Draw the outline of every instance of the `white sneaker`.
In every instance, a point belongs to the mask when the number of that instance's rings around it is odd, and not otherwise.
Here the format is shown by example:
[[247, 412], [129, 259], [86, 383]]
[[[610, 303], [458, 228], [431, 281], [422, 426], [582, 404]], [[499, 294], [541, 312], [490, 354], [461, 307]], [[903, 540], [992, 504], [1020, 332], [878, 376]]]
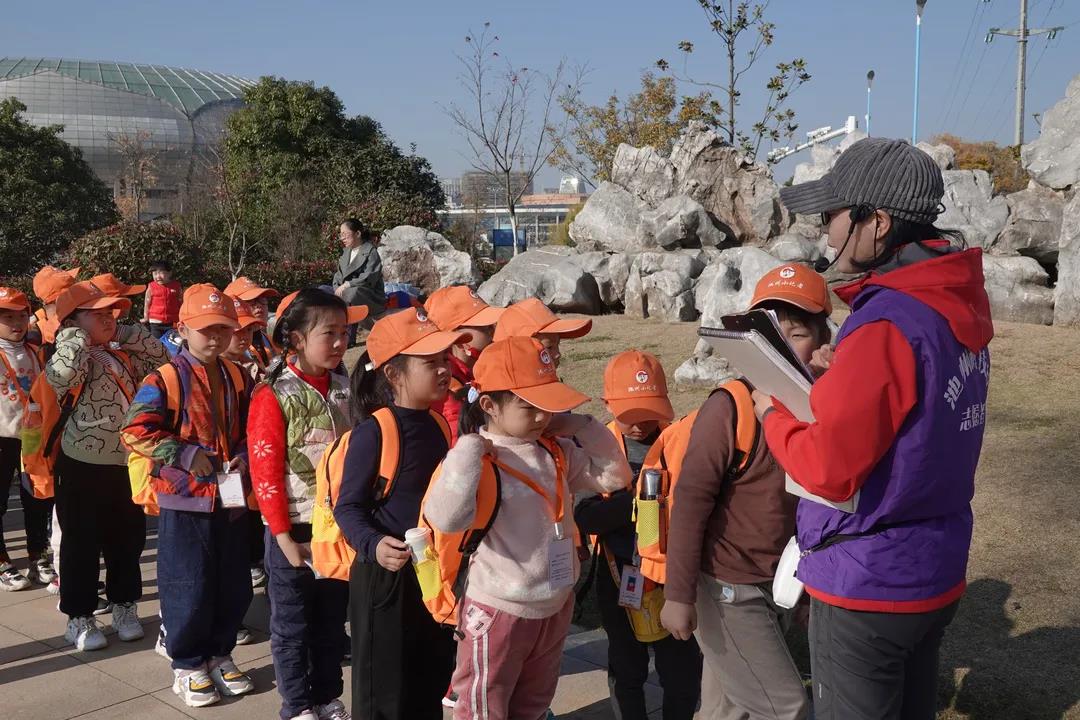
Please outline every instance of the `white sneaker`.
[[160, 626], [154, 649], [155, 653], [167, 660], [171, 660], [166, 647], [165, 640], [166, 633], [165, 632], [164, 626]]
[[92, 617], [73, 617], [69, 619], [67, 629], [64, 636], [67, 642], [71, 643], [80, 651], [88, 651], [99, 650], [107, 647], [108, 642], [98, 624]]
[[251, 566], [250, 574], [251, 573], [252, 588], [258, 588], [267, 584], [268, 577], [263, 567], [259, 565]]
[[294, 716], [289, 720], [319, 720], [319, 716], [311, 709], [302, 711], [299, 715]]
[[250, 644], [254, 641], [254, 637], [250, 629], [243, 626], [241, 626], [236, 635], [236, 645], [242, 646]]
[[58, 581], [58, 575], [47, 553], [40, 556], [31, 563], [26, 574], [27, 579], [34, 583], [49, 586], [55, 581]]
[[346, 709], [344, 705], [340, 699], [335, 699], [329, 703], [322, 705], [318, 705], [314, 708], [319, 720], [351, 720], [352, 716]]
[[179, 696], [189, 707], [198, 708], [214, 704], [220, 701], [221, 697], [205, 669], [200, 669], [194, 670], [174, 670], [174, 677], [173, 692]]
[[11, 592], [16, 591], [20, 591], [30, 587], [31, 581], [9, 562], [0, 564], [0, 590]]
[[112, 625], [121, 641], [130, 642], [144, 638], [144, 631], [139, 621], [136, 604], [132, 603], [114, 603], [112, 611], [113, 620]]
[[211, 661], [211, 670], [208, 674], [223, 696], [239, 696], [253, 691], [255, 687], [250, 677], [238, 669], [230, 656]]
[[49, 594], [54, 596], [59, 595], [60, 591], [59, 579], [58, 577], [51, 582], [50, 582], [46, 589]]

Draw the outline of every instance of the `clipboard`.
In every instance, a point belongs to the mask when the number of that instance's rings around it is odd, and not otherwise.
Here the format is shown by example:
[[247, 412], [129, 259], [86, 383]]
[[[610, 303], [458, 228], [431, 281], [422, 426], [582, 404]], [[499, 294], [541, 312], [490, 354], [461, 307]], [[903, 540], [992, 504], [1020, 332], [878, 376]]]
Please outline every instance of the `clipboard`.
[[[800, 421], [813, 423], [814, 417], [808, 400], [813, 381], [807, 377], [808, 371], [800, 360], [795, 366], [786, 354], [756, 328], [745, 331], [701, 327], [698, 334], [712, 346], [714, 355], [725, 359], [756, 389], [775, 397]], [[837, 503], [814, 495], [786, 475], [785, 489], [788, 493], [850, 514], [857, 509], [860, 493], [846, 501]], [[793, 353], [784, 338], [780, 335], [783, 344]]]
[[743, 332], [756, 331], [773, 346], [784, 359], [812, 384], [815, 378], [810, 370], [795, 353], [781, 331], [777, 315], [774, 310], [756, 309], [745, 313], [722, 316], [721, 321], [724, 329]]

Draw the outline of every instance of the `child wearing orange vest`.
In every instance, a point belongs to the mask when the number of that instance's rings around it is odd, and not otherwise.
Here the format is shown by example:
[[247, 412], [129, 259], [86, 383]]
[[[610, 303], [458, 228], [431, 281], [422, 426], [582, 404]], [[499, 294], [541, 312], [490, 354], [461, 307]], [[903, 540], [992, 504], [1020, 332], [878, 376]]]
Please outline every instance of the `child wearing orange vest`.
[[315, 503], [315, 468], [325, 450], [351, 427], [351, 403], [348, 377], [337, 371], [348, 346], [349, 327], [365, 319], [367, 307], [349, 307], [335, 295], [313, 288], [291, 294], [280, 302], [273, 340], [285, 352], [285, 359], [274, 367], [252, 396], [248, 440], [254, 491], [266, 526], [264, 560], [271, 611], [271, 646], [283, 720], [348, 720], [349, 714], [341, 700], [343, 689], [341, 662], [345, 647], [344, 628], [349, 595], [348, 583], [335, 579], [319, 579], [311, 567], [312, 514]]
[[463, 429], [470, 429], [452, 449], [434, 479], [425, 505], [425, 521], [441, 532], [460, 532], [473, 527], [485, 455], [493, 458], [501, 479], [497, 514], [469, 562], [468, 582], [458, 609], [460, 637], [453, 687], [458, 696], [453, 716], [460, 720], [481, 716], [497, 720], [543, 717], [554, 695], [558, 679], [562, 650], [573, 610], [573, 590], [580, 568], [574, 545], [576, 530], [571, 507], [574, 492], [612, 492], [629, 485], [629, 470], [612, 435], [592, 417], [566, 414], [589, 399], [558, 380], [552, 355], [536, 338], [513, 337], [488, 345], [474, 367], [477, 401], [470, 406]]
[[[281, 297], [279, 291], [261, 286], [245, 276], [240, 276], [230, 283], [225, 289], [226, 294], [241, 302], [246, 303], [255, 319], [261, 323], [263, 327], [253, 326], [252, 338], [249, 351], [264, 369], [269, 367], [277, 357], [277, 353], [266, 333], [266, 329], [269, 323], [269, 300]], [[278, 315], [283, 310], [279, 306]]]
[[[352, 376], [353, 398], [362, 419], [350, 435], [334, 518], [357, 555], [351, 569], [351, 600], [350, 617], [353, 651], [353, 714], [359, 718], [386, 720], [441, 720], [442, 700], [452, 673], [454, 648], [451, 633], [435, 621], [424, 606], [416, 574], [408, 564], [409, 553], [403, 541], [405, 531], [418, 525], [421, 503], [436, 468], [449, 449], [449, 427], [432, 406], [446, 398], [451, 378], [448, 363], [449, 348], [469, 339], [468, 333], [441, 331], [421, 309], [409, 308], [382, 316], [373, 326]], [[400, 466], [394, 478], [379, 478], [382, 448], [392, 444], [400, 451]], [[383, 437], [374, 412], [388, 408], [399, 432], [396, 438]]]
[[80, 650], [103, 649], [108, 643], [91, 615], [98, 606], [97, 586], [102, 555], [106, 566], [106, 596], [113, 605], [113, 625], [122, 641], [133, 641], [144, 637], [135, 606], [143, 591], [139, 560], [145, 543], [146, 521], [142, 510], [133, 503], [126, 464], [129, 453], [119, 439], [126, 412], [140, 380], [169, 359], [164, 347], [141, 325], [117, 326], [115, 312], [130, 310], [130, 300], [108, 296], [90, 282], [80, 282], [69, 287], [56, 299], [56, 318], [61, 324], [53, 353], [45, 365], [44, 377], [57, 398], [78, 393], [78, 398], [60, 436], [60, 453], [56, 463], [56, 507], [62, 530], [60, 610], [70, 617], [65, 638]]
[[172, 278], [172, 268], [169, 262], [160, 259], [151, 265], [152, 280], [147, 284], [144, 302], [144, 311], [142, 322], [149, 325], [152, 335], [158, 339], [175, 326], [179, 319], [179, 313], [183, 298], [183, 289], [180, 283]]
[[453, 440], [458, 437], [461, 408], [466, 400], [473, 377], [472, 370], [482, 350], [492, 342], [495, 328], [505, 309], [490, 306], [471, 289], [465, 286], [454, 286], [436, 290], [428, 299], [424, 307], [430, 319], [443, 331], [467, 331], [471, 338], [466, 342], [452, 347], [449, 359], [452, 379], [450, 391], [446, 399], [432, 406], [445, 417], [450, 426]]
[[[606, 495], [584, 496], [575, 506], [575, 518], [581, 531], [594, 536], [596, 599], [603, 626], [608, 637], [608, 680], [616, 716], [629, 720], [644, 720], [647, 715], [643, 688], [649, 673], [650, 647], [663, 691], [663, 715], [668, 720], [692, 720], [699, 700], [702, 666], [701, 654], [694, 638], [685, 641], [669, 636], [649, 642], [638, 639], [628, 618], [627, 609], [620, 605], [620, 584], [624, 575], [630, 575], [639, 583], [645, 581], [635, 568], [637, 557], [633, 510], [634, 486]], [[630, 468], [633, 481], [637, 483], [643, 465], [655, 466], [652, 449], [661, 432], [674, 418], [663, 367], [654, 355], [636, 350], [629, 350], [614, 356], [605, 369], [603, 400], [615, 419], [607, 426], [621, 446]]]
[[11, 562], [3, 536], [3, 518], [8, 508], [11, 483], [20, 481], [20, 459], [24, 431], [31, 416], [40, 414], [31, 403], [30, 388], [42, 369], [37, 347], [26, 341], [31, 305], [25, 294], [14, 288], [0, 286], [0, 591], [15, 591], [27, 588], [33, 582], [49, 585], [57, 578], [48, 551], [48, 524], [53, 500], [36, 499], [20, 482], [20, 495], [26, 535], [26, 547], [30, 565], [25, 577]]
[[[667, 545], [665, 600], [660, 621], [675, 637], [688, 639], [695, 634], [705, 657], [701, 711], [704, 717], [730, 716], [794, 720], [805, 718], [809, 706], [801, 678], [784, 641], [783, 630], [790, 616], [772, 603], [772, 581], [782, 552], [794, 532], [797, 498], [784, 490], [784, 473], [763, 440], [760, 425], [756, 424], [757, 439], [742, 472], [732, 472], [739, 464], [735, 429], [743, 421], [730, 394], [717, 391], [707, 399], [694, 418], [674, 495]], [[783, 265], [765, 274], [756, 286], [750, 307], [775, 311], [782, 332], [798, 357], [808, 363], [814, 351], [829, 342], [831, 332], [826, 322], [832, 306], [825, 280], [807, 266]]]

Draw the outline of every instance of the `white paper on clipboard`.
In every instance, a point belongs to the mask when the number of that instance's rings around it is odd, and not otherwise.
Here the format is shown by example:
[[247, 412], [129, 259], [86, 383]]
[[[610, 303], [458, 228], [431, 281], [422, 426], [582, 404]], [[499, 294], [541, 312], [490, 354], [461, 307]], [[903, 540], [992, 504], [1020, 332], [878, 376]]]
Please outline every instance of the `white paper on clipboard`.
[[[710, 343], [714, 355], [725, 359], [758, 390], [774, 397], [780, 402], [798, 419], [805, 422], [813, 422], [814, 418], [809, 403], [811, 384], [803, 374], [795, 368], [757, 331], [742, 332], [702, 327], [698, 335]], [[859, 492], [850, 500], [838, 503], [814, 495], [795, 482], [790, 476], [786, 476], [785, 488], [788, 493], [848, 513], [854, 512], [858, 506]]]

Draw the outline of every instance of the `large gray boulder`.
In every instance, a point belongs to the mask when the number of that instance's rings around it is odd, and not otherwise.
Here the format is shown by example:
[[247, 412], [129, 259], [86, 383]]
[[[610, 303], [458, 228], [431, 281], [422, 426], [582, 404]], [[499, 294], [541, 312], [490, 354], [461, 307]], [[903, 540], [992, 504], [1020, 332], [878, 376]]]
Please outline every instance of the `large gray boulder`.
[[790, 232], [770, 242], [765, 249], [769, 254], [781, 261], [811, 264], [815, 262], [823, 256], [822, 244], [820, 240], [814, 241]]
[[597, 284], [602, 302], [609, 311], [623, 311], [627, 282], [635, 256], [623, 253], [612, 253], [593, 251], [581, 253], [571, 257], [583, 270], [594, 278]]
[[935, 145], [925, 142], [918, 142], [916, 147], [925, 152], [932, 158], [942, 171], [953, 169], [955, 162], [956, 153], [954, 148], [944, 143]]
[[791, 224], [790, 214], [780, 205], [778, 189], [767, 166], [754, 163], [739, 150], [726, 143], [713, 131], [699, 121], [692, 121], [674, 145], [670, 158], [675, 171], [676, 193], [687, 195], [701, 204], [738, 243], [762, 246], [770, 239], [784, 232]]
[[952, 170], [943, 172], [945, 192], [944, 200], [945, 212], [939, 216], [935, 224], [942, 229], [953, 229], [962, 231], [969, 246], [989, 247], [997, 238], [1005, 226], [1009, 212], [1007, 200], [1001, 196], [993, 196], [992, 180], [985, 170]]
[[670, 160], [661, 156], [651, 145], [639, 148], [623, 143], [618, 146], [613, 160], [611, 176], [612, 182], [626, 189], [635, 197], [650, 206], [654, 207], [673, 195], [675, 188], [675, 172]]
[[1057, 264], [1062, 222], [1065, 200], [1061, 194], [1031, 181], [1027, 189], [1006, 196], [1009, 213], [1007, 223], [999, 236], [989, 247], [990, 251], [999, 254], [1019, 254], [1032, 257], [1045, 266]]
[[691, 321], [697, 318], [693, 288], [694, 282], [706, 267], [701, 251], [677, 251], [673, 252], [644, 252], [638, 255], [631, 266], [626, 287], [625, 312], [628, 316], [645, 318], [652, 317], [667, 321]]
[[[720, 327], [722, 316], [743, 311], [749, 306], [757, 282], [770, 270], [785, 263], [760, 249], [752, 247], [739, 247], [724, 251], [702, 272], [695, 289], [695, 305], [700, 314], [701, 327]], [[700, 340], [695, 348], [693, 355], [676, 370], [674, 377], [679, 384], [713, 387], [733, 377], [734, 373], [725, 359], [713, 355], [712, 348], [707, 342]]]
[[1050, 325], [1054, 320], [1054, 291], [1048, 287], [1049, 277], [1045, 269], [1033, 258], [1020, 256], [998, 256], [983, 254], [983, 265], [986, 291], [989, 297], [993, 319], [997, 320]]
[[719, 247], [727, 238], [726, 233], [718, 227], [708, 213], [700, 203], [685, 195], [677, 195], [663, 201], [654, 209], [642, 213], [642, 230], [645, 236], [652, 239], [641, 242], [643, 246], [654, 245], [667, 250], [678, 248]]
[[383, 232], [378, 249], [383, 265], [384, 281], [409, 283], [418, 287], [428, 294], [442, 287], [461, 284], [471, 285], [477, 280], [470, 254], [457, 250], [442, 234], [414, 226], [402, 225]]
[[[580, 250], [587, 251], [636, 252], [642, 250], [641, 212], [643, 207], [626, 188], [611, 182], [603, 182], [590, 197], [570, 225], [569, 234]], [[646, 247], [655, 247], [654, 241]]]
[[478, 293], [489, 305], [506, 306], [528, 297], [536, 297], [556, 312], [573, 312], [599, 315], [604, 309], [597, 283], [593, 276], [584, 271], [571, 249], [557, 246], [548, 246], [527, 251], [514, 258], [496, 274], [480, 286]]
[[1040, 135], [1036, 140], [1023, 146], [1021, 150], [1021, 161], [1029, 175], [1042, 185], [1058, 190], [1062, 190], [1078, 184], [1080, 180], [1080, 104], [1080, 75], [1076, 75], [1067, 87], [1065, 97], [1044, 113], [1040, 125]]
[[1059, 239], [1058, 274], [1055, 290], [1054, 325], [1080, 326], [1080, 193], [1076, 193], [1064, 208], [1062, 224]]

